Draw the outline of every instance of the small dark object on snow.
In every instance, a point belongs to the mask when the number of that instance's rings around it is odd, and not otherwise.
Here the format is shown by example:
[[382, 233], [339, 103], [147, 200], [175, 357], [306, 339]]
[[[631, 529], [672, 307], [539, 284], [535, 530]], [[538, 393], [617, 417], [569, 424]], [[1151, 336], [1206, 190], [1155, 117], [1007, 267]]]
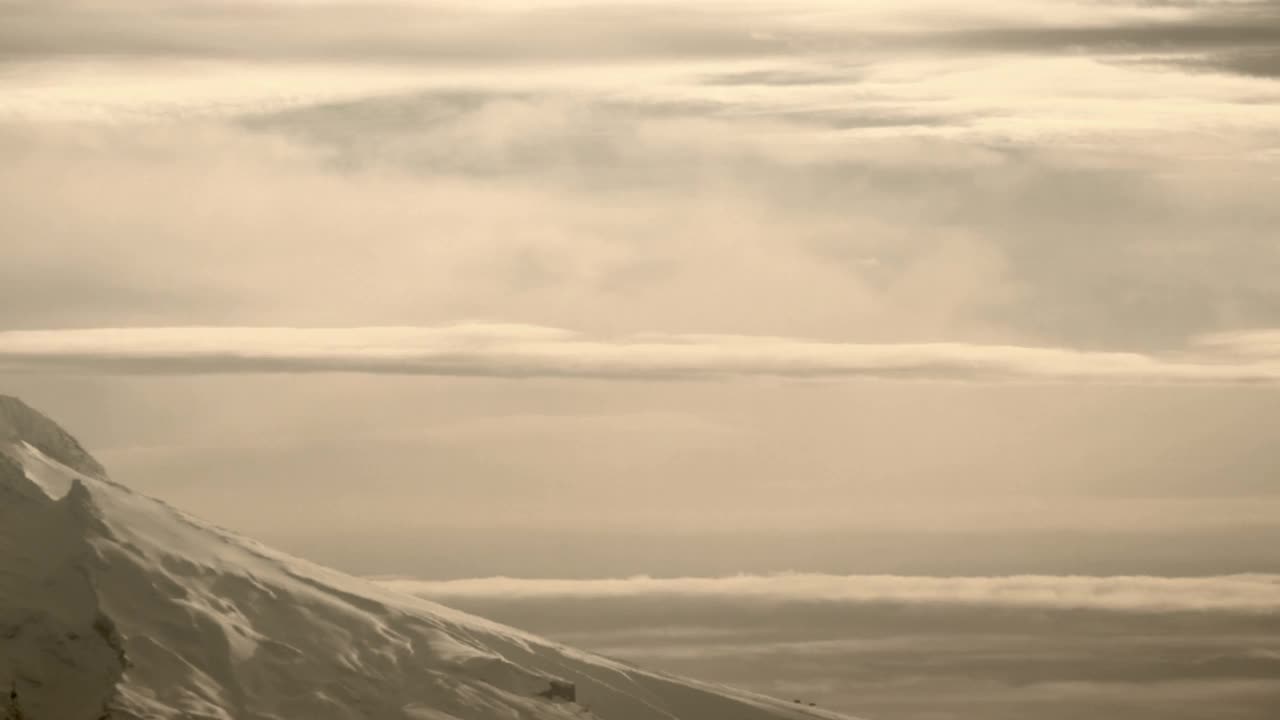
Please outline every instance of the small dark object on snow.
[[548, 689], [538, 694], [551, 700], [562, 700], [570, 702], [576, 702], [576, 688], [575, 683], [557, 680], [551, 680]]

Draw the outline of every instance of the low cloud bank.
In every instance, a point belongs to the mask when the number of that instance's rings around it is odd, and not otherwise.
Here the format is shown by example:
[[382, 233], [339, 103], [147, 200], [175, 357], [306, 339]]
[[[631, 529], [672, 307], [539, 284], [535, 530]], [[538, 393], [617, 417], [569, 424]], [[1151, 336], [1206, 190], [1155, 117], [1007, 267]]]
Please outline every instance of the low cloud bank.
[[445, 581], [427, 581], [403, 578], [385, 578], [379, 582], [392, 589], [434, 599], [542, 599], [551, 598], [602, 599], [636, 597], [674, 597], [776, 602], [947, 604], [997, 607], [1157, 612], [1210, 611], [1269, 614], [1280, 613], [1280, 575], [1240, 575], [1196, 578], [1044, 576], [966, 577], [844, 576], [815, 574], [782, 574], [705, 578], [654, 578], [645, 576], [622, 579], [575, 580], [521, 579], [500, 577]]
[[887, 344], [842, 343], [759, 336], [701, 335], [641, 335], [599, 340], [561, 329], [537, 326], [480, 324], [429, 327], [276, 328], [268, 327], [201, 327], [111, 328], [0, 332], [0, 372], [62, 372], [92, 374], [172, 374], [337, 372], [412, 375], [629, 379], [689, 379], [746, 376], [806, 378], [844, 378], [859, 377], [940, 380], [1138, 383], [1280, 383], [1280, 360], [1273, 331], [1213, 336], [1199, 343], [1204, 352], [1171, 358], [1135, 353], [948, 342]]
[[1280, 692], [1274, 681], [1280, 668], [1280, 575], [1244, 575], [1192, 578], [1054, 576], [948, 577], [776, 575], [739, 577], [557, 581], [493, 578], [445, 582], [387, 580], [389, 587], [414, 592], [447, 605], [626, 661], [871, 717], [951, 717], [972, 720], [1074, 720], [1085, 717], [1162, 720], [1227, 716], [1271, 720]]

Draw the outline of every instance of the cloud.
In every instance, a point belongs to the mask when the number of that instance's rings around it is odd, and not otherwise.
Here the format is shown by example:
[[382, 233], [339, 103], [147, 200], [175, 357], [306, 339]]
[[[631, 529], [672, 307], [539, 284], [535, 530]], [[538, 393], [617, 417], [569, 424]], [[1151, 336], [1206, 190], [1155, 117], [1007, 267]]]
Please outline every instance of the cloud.
[[970, 30], [939, 34], [937, 44], [977, 50], [1021, 52], [1086, 52], [1118, 54], [1157, 51], [1167, 52], [1178, 51], [1265, 47], [1280, 40], [1280, 14], [1272, 12], [1220, 19], [1212, 16], [1193, 21], [1160, 23], [1120, 24], [1105, 26], [1072, 25]]
[[[1275, 583], [1276, 576], [1189, 578], [952, 578], [779, 576], [699, 580], [711, 589], [701, 594], [680, 588], [695, 579], [609, 581], [625, 587], [618, 592], [502, 593], [502, 586], [538, 587], [545, 581], [483, 580], [498, 590], [426, 591], [427, 597], [618, 659], [873, 717], [1073, 720], [1086, 717], [1162, 720], [1213, 717], [1269, 718], [1279, 696], [1274, 679], [1280, 666], [1280, 645], [1273, 600], [1262, 610], [1209, 606], [1201, 600], [1229, 595], [1227, 587], [1242, 582]], [[839, 597], [843, 593], [805, 587], [816, 580], [840, 588], [860, 585], [869, 599]], [[732, 589], [735, 583], [767, 583], [780, 590], [777, 596], [761, 597]], [[1096, 598], [1122, 594], [1132, 602], [1119, 606]], [[639, 586], [659, 587], [646, 594]]]
[[946, 717], [991, 720], [1071, 720], [1081, 717], [1158, 719], [1215, 717], [1270, 718], [1279, 695], [1274, 679], [1280, 666], [1280, 575], [1246, 575], [1207, 577], [1081, 577], [1059, 576], [957, 577], [790, 575], [652, 578], [577, 581], [498, 578], [429, 582], [401, 578], [381, 580], [387, 585], [623, 660], [873, 717]]
[[1211, 333], [1197, 338], [1197, 344], [1213, 350], [1224, 351], [1246, 357], [1280, 358], [1280, 330], [1250, 330], [1242, 331]]
[[1275, 49], [1276, 43], [1271, 43], [1267, 49], [1248, 50], [1221, 54], [1211, 54], [1199, 59], [1186, 62], [1185, 67], [1231, 72], [1244, 75], [1267, 78], [1280, 78], [1280, 52]]
[[[999, 258], [961, 231], [932, 229], [920, 218], [906, 226], [862, 213], [839, 212], [826, 200], [800, 200], [823, 181], [804, 172], [802, 156], [785, 168], [748, 159], [761, 150], [784, 151], [736, 132], [732, 124], [619, 116], [592, 103], [491, 101], [434, 125], [435, 113], [449, 117], [453, 103], [383, 103], [299, 117], [285, 129], [257, 131], [206, 123], [158, 124], [139, 129], [0, 127], [6, 163], [0, 169], [0, 190], [13, 208], [0, 222], [7, 240], [0, 270], [0, 325], [11, 328], [225, 325], [431, 325], [471, 318], [491, 318], [604, 331], [660, 329], [676, 332], [712, 328], [728, 332], [822, 334], [832, 328], [889, 328], [901, 338], [953, 319], [1001, 288]], [[897, 215], [894, 199], [867, 180], [848, 176], [845, 188], [861, 187], [858, 206]], [[927, 157], [933, 166], [946, 161], [948, 148], [935, 148]], [[910, 301], [902, 313], [890, 307], [900, 293]], [[880, 142], [873, 152], [893, 156]], [[887, 155], [868, 162], [890, 165]]]
[[858, 67], [852, 68], [833, 68], [817, 69], [803, 68], [789, 69], [771, 68], [725, 72], [709, 75], [702, 80], [709, 85], [746, 86], [799, 86], [850, 85], [855, 84], [862, 79], [863, 73]]
[[0, 332], [0, 369], [11, 372], [41, 372], [131, 374], [294, 373], [337, 372], [379, 374], [527, 378], [644, 379], [719, 379], [733, 377], [768, 377], [809, 379], [865, 378], [1013, 382], [1200, 383], [1280, 383], [1280, 361], [1249, 359], [1250, 338], [1274, 339], [1272, 334], [1238, 336], [1228, 353], [1187, 358], [1167, 358], [1136, 353], [948, 342], [884, 344], [836, 342], [744, 335], [634, 335], [615, 338], [593, 338], [562, 329], [530, 325], [472, 324], [435, 327], [290, 328], [286, 327], [144, 327], [14, 331]]
[[354, 3], [269, 2], [249, 3], [208, 0], [196, 4], [157, 0], [120, 0], [110, 3], [8, 1], [0, 4], [0, 45], [9, 57], [132, 56], [424, 63], [474, 62], [504, 64], [590, 59], [616, 61], [665, 59], [774, 57], [810, 53], [865, 54], [885, 51], [1064, 52], [1088, 49], [1095, 52], [1250, 47], [1275, 41], [1278, 29], [1275, 9], [1265, 2], [1092, 2], [1088, 0], [1000, 1], [967, 8], [945, 0], [846, 3], [829, 0], [766, 4], [729, 0], [688, 4], [662, 0], [625, 3], [583, 2], [492, 2], [480, 10], [449, 2]]
[[[0, 193], [11, 201], [0, 228], [7, 241], [0, 277], [0, 325], [11, 328], [200, 325], [424, 325], [488, 318], [613, 332], [651, 329], [851, 337], [890, 341], [967, 337], [1093, 349], [1169, 349], [1193, 334], [1221, 328], [1280, 325], [1274, 172], [1265, 163], [1277, 110], [1239, 99], [1265, 96], [1265, 81], [1102, 62], [1082, 55], [961, 58], [951, 53], [889, 53], [866, 62], [806, 48], [743, 62], [545, 63], [512, 71], [475, 62], [432, 73], [408, 63], [248, 62], [126, 59], [20, 64], [3, 76], [0, 114], [34, 122], [0, 126]], [[951, 27], [924, 12], [947, 3], [909, 3], [906, 21], [874, 19], [900, 10], [817, 2], [811, 11], [775, 9], [751, 18], [763, 28], [872, 16], [878, 33], [900, 24]], [[1049, 3], [1045, 23], [1128, 22], [1096, 4]], [[983, 6], [995, 16], [955, 27], [1025, 25], [1035, 12], [1006, 3]], [[510, 8], [456, 13], [471, 28], [521, 16]], [[289, 4], [266, 9], [321, 21], [333, 8]], [[1178, 20], [1188, 7], [1142, 7], [1139, 15]], [[194, 22], [248, 9], [237, 6], [180, 15]], [[101, 126], [141, 118], [177, 120], [114, 129]], [[628, 13], [662, 15], [663, 5], [649, 3]], [[590, 11], [560, 6], [558, 23]], [[165, 35], [168, 18], [137, 29]], [[855, 67], [857, 83], [828, 82]], [[402, 12], [449, 13], [432, 3]]]
[[717, 13], [674, 3], [612, 5], [603, 3], [530, 5], [526, 3], [493, 3], [482, 9], [446, 2], [357, 3], [227, 2], [178, 3], [167, 0], [118, 0], [112, 3], [20, 2], [0, 3], [0, 44], [11, 57], [53, 57], [82, 55], [223, 58], [425, 62], [472, 62], [511, 63], [591, 58], [621, 60], [648, 57], [730, 57], [784, 51], [786, 40], [754, 32], [757, 26], [750, 12]]
[[1086, 0], [999, 1], [965, 8], [944, 0], [919, 0], [851, 4], [828, 0], [765, 4], [726, 0], [690, 5], [663, 0], [634, 3], [486, 3], [483, 10], [437, 1], [370, 5], [354, 3], [235, 3], [215, 0], [194, 4], [160, 0], [124, 0], [113, 3], [76, 3], [11, 0], [0, 4], [0, 47], [16, 58], [86, 55], [142, 55], [166, 58], [206, 58], [387, 61], [402, 63], [472, 63], [504, 64], [572, 60], [738, 59], [811, 53], [867, 55], [887, 51], [996, 51], [1056, 53], [1086, 49], [1100, 53], [1126, 53], [1137, 50], [1239, 49], [1276, 41], [1277, 15], [1270, 3], [1241, 3], [1098, 3]]
[[968, 577], [844, 576], [813, 574], [781, 574], [707, 578], [655, 578], [644, 576], [622, 579], [571, 580], [496, 578], [432, 581], [388, 577], [378, 581], [395, 590], [447, 601], [452, 598], [495, 599], [590, 599], [662, 597], [763, 602], [812, 602], [846, 604], [896, 603], [929, 605], [942, 604], [996, 607], [1156, 612], [1207, 611], [1272, 614], [1280, 612], [1280, 575], [1241, 575], [1197, 578], [1044, 576]]
[[[421, 440], [424, 435], [432, 438], [460, 440], [490, 440], [503, 439], [507, 444], [523, 440], [538, 443], [552, 442], [569, 434], [577, 438], [591, 438], [592, 445], [605, 442], [612, 437], [623, 436], [630, 445], [647, 436], [660, 436], [663, 443], [678, 443], [681, 439], [717, 437], [735, 433], [735, 428], [729, 424], [713, 421], [690, 414], [673, 412], [637, 412], [622, 414], [563, 415], [526, 413], [489, 417], [442, 426], [414, 430], [407, 434], [409, 438]], [[575, 448], [574, 453], [583, 453], [587, 448]]]

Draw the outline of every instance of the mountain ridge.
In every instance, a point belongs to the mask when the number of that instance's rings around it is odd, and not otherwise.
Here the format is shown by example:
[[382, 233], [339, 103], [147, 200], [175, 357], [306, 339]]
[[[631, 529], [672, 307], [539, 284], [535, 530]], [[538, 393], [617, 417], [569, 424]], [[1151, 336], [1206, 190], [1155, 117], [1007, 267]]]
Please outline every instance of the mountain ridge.
[[15, 398], [0, 396], [0, 625], [0, 682], [12, 683], [29, 720], [383, 720], [835, 720], [844, 716], [731, 689], [656, 673], [587, 653], [310, 563], [212, 525], [108, 479], [100, 463], [56, 423]]
[[0, 443], [25, 441], [73, 470], [101, 478], [106, 478], [106, 469], [73, 436], [51, 419], [15, 396], [0, 394]]

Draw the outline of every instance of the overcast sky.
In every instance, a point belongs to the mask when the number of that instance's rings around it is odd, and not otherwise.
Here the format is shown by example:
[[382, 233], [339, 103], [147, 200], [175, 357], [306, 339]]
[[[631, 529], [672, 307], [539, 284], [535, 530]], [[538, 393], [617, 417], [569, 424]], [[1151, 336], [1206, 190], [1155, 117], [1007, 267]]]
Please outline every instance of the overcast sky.
[[586, 576], [603, 572], [1184, 572], [1280, 569], [1280, 442], [1280, 12], [1280, 4], [1247, 0], [993, 0], [989, 2], [788, 0], [411, 2], [0, 0], [0, 386], [64, 421], [121, 480], [219, 522], [355, 571]]

